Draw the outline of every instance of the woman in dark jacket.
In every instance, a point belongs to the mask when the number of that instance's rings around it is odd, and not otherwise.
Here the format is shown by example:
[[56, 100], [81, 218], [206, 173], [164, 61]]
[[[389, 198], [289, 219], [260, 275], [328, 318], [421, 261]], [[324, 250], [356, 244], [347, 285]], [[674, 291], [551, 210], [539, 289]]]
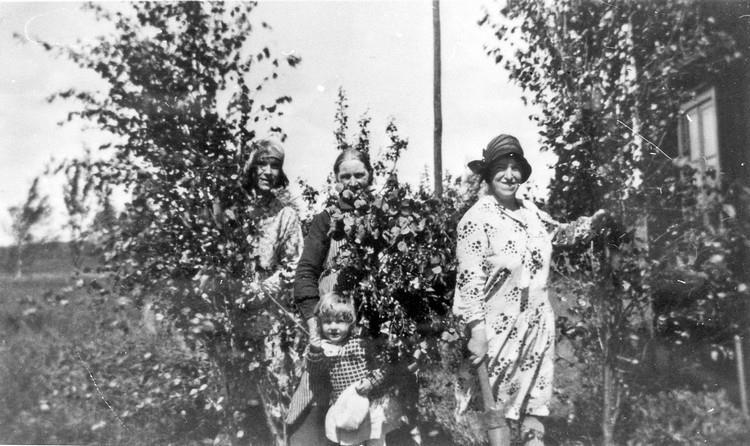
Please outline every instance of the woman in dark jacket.
[[[338, 282], [338, 274], [332, 271], [333, 262], [340, 247], [346, 241], [334, 239], [330, 236], [331, 217], [328, 211], [324, 211], [314, 216], [304, 244], [303, 252], [297, 267], [294, 285], [294, 299], [301, 314], [307, 325], [311, 343], [320, 336], [320, 330], [314, 310], [322, 294], [335, 290]], [[327, 445], [324, 422], [328, 401], [328, 391], [321, 383], [309, 382], [309, 375], [305, 372], [292, 400], [287, 416], [287, 422], [290, 426], [290, 446], [304, 446]], [[369, 187], [372, 183], [373, 171], [368, 157], [365, 153], [352, 149], [341, 151], [334, 163], [333, 169], [336, 181], [336, 188], [339, 192], [338, 207], [343, 213], [352, 210], [354, 202], [358, 199], [369, 200]]]

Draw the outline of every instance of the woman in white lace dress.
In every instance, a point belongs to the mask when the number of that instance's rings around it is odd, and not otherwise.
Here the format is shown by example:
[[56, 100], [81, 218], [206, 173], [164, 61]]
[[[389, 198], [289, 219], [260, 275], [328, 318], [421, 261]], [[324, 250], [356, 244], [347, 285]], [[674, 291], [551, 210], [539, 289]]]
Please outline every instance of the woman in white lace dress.
[[[459, 223], [457, 230], [458, 275], [453, 310], [466, 324], [469, 336], [468, 347], [472, 364], [479, 365], [486, 359], [490, 382], [498, 407], [502, 407], [506, 420], [521, 420], [522, 432], [529, 444], [543, 444], [544, 426], [538, 418], [549, 415], [549, 405], [552, 394], [555, 328], [555, 318], [547, 293], [547, 283], [553, 243], [568, 244], [586, 236], [590, 231], [592, 218], [581, 218], [570, 224], [558, 223], [531, 202], [515, 198], [518, 188], [531, 175], [531, 168], [517, 139], [508, 135], [499, 135], [490, 142], [483, 153], [483, 159], [470, 162], [469, 167], [487, 183], [488, 193], [469, 209]], [[503, 434], [510, 445], [510, 435], [507, 429]]]

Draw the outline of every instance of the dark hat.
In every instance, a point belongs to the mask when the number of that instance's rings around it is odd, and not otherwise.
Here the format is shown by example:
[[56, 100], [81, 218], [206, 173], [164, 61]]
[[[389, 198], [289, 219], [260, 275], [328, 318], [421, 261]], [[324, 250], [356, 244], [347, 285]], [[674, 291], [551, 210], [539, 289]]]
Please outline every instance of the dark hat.
[[495, 167], [501, 159], [508, 157], [515, 159], [520, 163], [522, 172], [522, 182], [525, 182], [530, 176], [532, 169], [530, 165], [524, 156], [521, 146], [517, 138], [506, 134], [501, 134], [491, 140], [483, 151], [483, 158], [480, 160], [474, 160], [468, 163], [468, 167], [475, 173], [484, 176]]

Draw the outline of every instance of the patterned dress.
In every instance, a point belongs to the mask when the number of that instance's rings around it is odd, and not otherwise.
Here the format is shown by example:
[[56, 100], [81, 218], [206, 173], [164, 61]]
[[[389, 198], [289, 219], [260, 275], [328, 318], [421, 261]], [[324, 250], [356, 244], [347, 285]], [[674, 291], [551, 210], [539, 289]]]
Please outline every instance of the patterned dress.
[[[262, 349], [264, 363], [261, 382], [255, 377], [244, 386], [244, 397], [250, 400], [259, 400], [258, 395], [271, 400], [270, 394], [274, 387], [282, 387], [275, 379], [294, 373], [289, 368], [289, 361], [297, 358], [297, 354], [283, 344], [280, 334], [289, 322], [282, 317], [269, 317], [268, 309], [279, 310], [280, 305], [285, 311], [291, 311], [289, 293], [284, 291], [285, 282], [290, 282], [302, 251], [303, 237], [299, 218], [295, 209], [274, 196], [266, 197], [248, 195], [246, 201], [222, 211], [223, 217], [220, 224], [233, 225], [241, 224], [240, 218], [252, 219], [256, 229], [251, 240], [252, 251], [248, 253], [249, 261], [245, 262], [245, 270], [242, 285], [252, 284], [258, 289], [252, 293], [263, 298], [246, 300], [243, 305], [242, 320], [236, 322], [236, 329], [245, 349]], [[237, 212], [237, 206], [245, 206], [244, 212]]]
[[374, 367], [368, 359], [368, 355], [365, 349], [364, 341], [359, 337], [351, 336], [344, 345], [338, 346], [325, 341], [321, 355], [308, 352], [307, 357], [309, 362], [311, 374], [321, 377], [330, 381], [331, 387], [330, 404], [334, 402], [347, 387], [365, 378], [369, 379], [374, 387], [383, 385], [384, 373], [380, 368]]
[[358, 444], [371, 439], [383, 439], [387, 433], [396, 428], [401, 422], [402, 409], [397, 400], [390, 395], [385, 387], [386, 375], [385, 367], [378, 366], [375, 360], [375, 353], [359, 336], [350, 336], [346, 343], [342, 345], [335, 345], [323, 340], [323, 351], [316, 354], [309, 350], [306, 356], [308, 362], [311, 378], [316, 379], [327, 380], [331, 385], [330, 406], [336, 401], [346, 388], [363, 379], [369, 379], [373, 387], [370, 396], [369, 414], [358, 431], [338, 431], [336, 440], [339, 444], [348, 445]]
[[467, 323], [483, 320], [487, 330], [490, 383], [498, 403], [504, 407], [505, 417], [518, 420], [523, 414], [539, 416], [549, 416], [549, 405], [552, 395], [555, 328], [555, 317], [548, 297], [547, 284], [553, 244], [569, 244], [587, 235], [590, 231], [590, 218], [585, 217], [568, 224], [560, 224], [528, 201], [523, 201], [519, 210], [512, 211], [501, 206], [492, 195], [486, 195], [470, 208], [459, 223], [457, 246], [458, 272], [453, 311]]
[[263, 337], [264, 353], [268, 369], [277, 371], [286, 370], [289, 352], [282, 346], [279, 334], [285, 322], [278, 320], [270, 320], [270, 327], [263, 308], [281, 305], [289, 309], [289, 293], [282, 293], [284, 282], [290, 282], [302, 251], [303, 237], [299, 218], [294, 208], [284, 203], [275, 196], [267, 200], [256, 200], [249, 210], [249, 218], [257, 218], [257, 230], [250, 257], [256, 260], [248, 263], [251, 275], [257, 284], [261, 286], [262, 293], [267, 299], [246, 305], [249, 313], [245, 323], [256, 331]]
[[[250, 209], [250, 216], [259, 217], [257, 234], [254, 246], [255, 250], [251, 254], [257, 261], [256, 263], [258, 278], [262, 283], [265, 292], [275, 297], [280, 293], [283, 279], [287, 278], [291, 279], [302, 251], [303, 237], [299, 218], [295, 210], [275, 197]], [[288, 271], [285, 275], [283, 270]]]

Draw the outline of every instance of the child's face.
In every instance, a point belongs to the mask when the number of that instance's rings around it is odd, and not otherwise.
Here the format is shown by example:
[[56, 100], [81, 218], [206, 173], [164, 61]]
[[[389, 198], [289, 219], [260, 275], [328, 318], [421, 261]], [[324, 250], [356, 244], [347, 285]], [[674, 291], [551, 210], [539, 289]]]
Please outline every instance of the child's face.
[[352, 324], [341, 317], [335, 317], [331, 318], [323, 318], [321, 321], [321, 331], [324, 338], [329, 341], [337, 344], [346, 341]]

